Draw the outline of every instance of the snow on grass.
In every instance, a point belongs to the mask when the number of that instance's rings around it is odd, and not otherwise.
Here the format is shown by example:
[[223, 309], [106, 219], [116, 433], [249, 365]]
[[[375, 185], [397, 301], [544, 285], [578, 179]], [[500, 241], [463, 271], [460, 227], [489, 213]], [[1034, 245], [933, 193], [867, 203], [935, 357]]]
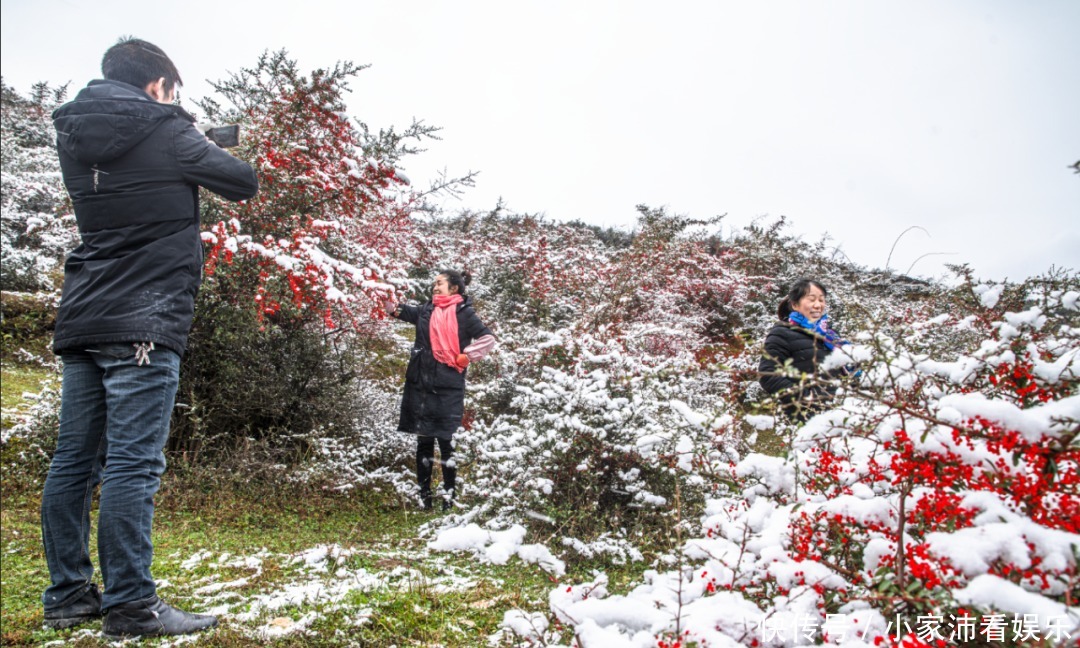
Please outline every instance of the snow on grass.
[[537, 544], [523, 544], [527, 529], [520, 525], [514, 525], [507, 530], [499, 531], [485, 530], [473, 522], [464, 526], [447, 528], [437, 533], [437, 537], [428, 543], [428, 547], [437, 551], [469, 551], [480, 561], [503, 566], [515, 555], [527, 563], [534, 563], [555, 576], [565, 575], [565, 563], [555, 557], [547, 547]]
[[[242, 628], [245, 633], [259, 641], [271, 641], [288, 635], [309, 633], [313, 624], [329, 614], [344, 614], [348, 625], [355, 626], [366, 624], [372, 615], [371, 608], [356, 608], [350, 600], [352, 594], [407, 590], [421, 580], [437, 591], [450, 593], [466, 591], [475, 586], [475, 581], [450, 569], [443, 569], [435, 576], [401, 565], [421, 563], [426, 556], [396, 551], [367, 551], [335, 544], [324, 544], [286, 554], [273, 553], [263, 549], [244, 557], [225, 553], [215, 558], [210, 551], [201, 550], [179, 562], [181, 569], [188, 571], [196, 569], [211, 572], [192, 584], [207, 583], [193, 589], [195, 603], [186, 607], [219, 616], [224, 624]], [[399, 565], [385, 571], [349, 566], [353, 557], [388, 559]], [[271, 583], [261, 579], [265, 565], [271, 562], [280, 566], [282, 575]], [[246, 570], [251, 573], [243, 577], [226, 581], [219, 578], [220, 570]], [[526, 547], [524, 552], [542, 555], [544, 550]]]

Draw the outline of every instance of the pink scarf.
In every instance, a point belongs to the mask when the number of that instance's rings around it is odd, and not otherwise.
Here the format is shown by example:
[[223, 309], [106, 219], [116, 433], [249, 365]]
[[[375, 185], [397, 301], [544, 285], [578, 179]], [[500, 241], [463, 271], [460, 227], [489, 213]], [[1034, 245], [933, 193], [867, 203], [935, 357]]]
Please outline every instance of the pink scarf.
[[462, 296], [458, 294], [451, 295], [435, 295], [432, 300], [435, 307], [431, 315], [429, 333], [433, 353], [436, 360], [454, 368], [460, 373], [464, 370], [457, 365], [457, 358], [460, 352], [456, 306], [464, 301]]

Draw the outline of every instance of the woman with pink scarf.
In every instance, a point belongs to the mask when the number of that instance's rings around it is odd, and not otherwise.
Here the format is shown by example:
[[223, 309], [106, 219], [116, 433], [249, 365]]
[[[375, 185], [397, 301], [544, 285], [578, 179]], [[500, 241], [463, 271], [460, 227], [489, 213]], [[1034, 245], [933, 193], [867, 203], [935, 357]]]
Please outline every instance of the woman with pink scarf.
[[444, 493], [442, 510], [449, 510], [453, 505], [456, 488], [456, 471], [453, 458], [452, 437], [463, 421], [465, 381], [468, 364], [482, 358], [492, 349], [496, 341], [490, 330], [479, 319], [465, 291], [470, 279], [469, 275], [445, 270], [435, 279], [432, 302], [416, 306], [401, 304], [387, 304], [387, 312], [398, 319], [414, 324], [416, 328], [415, 341], [406, 373], [398, 430], [417, 435], [416, 470], [424, 510], [432, 509], [432, 494], [431, 483], [435, 441], [439, 443]]

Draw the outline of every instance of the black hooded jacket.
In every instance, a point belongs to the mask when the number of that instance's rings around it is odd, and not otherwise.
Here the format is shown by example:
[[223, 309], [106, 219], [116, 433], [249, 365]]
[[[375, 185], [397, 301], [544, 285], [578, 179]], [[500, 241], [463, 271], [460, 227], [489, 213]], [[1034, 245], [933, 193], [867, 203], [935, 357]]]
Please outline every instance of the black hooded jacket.
[[198, 186], [204, 187], [232, 201], [253, 198], [259, 187], [253, 168], [208, 141], [194, 126], [194, 118], [179, 106], [159, 103], [138, 87], [117, 81], [95, 80], [53, 113], [61, 168], [65, 184], [72, 200], [82, 243], [66, 259], [64, 286], [58, 313], [53, 348], [58, 353], [100, 343], [150, 342], [184, 353], [193, 316], [195, 297], [200, 284], [203, 256], [199, 224]]

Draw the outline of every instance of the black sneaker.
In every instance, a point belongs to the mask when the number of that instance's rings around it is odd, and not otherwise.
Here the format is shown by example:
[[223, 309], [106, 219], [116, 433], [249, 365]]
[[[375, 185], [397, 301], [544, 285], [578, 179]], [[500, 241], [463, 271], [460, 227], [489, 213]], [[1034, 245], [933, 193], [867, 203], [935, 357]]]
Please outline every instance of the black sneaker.
[[104, 634], [110, 638], [118, 638], [138, 636], [173, 635], [191, 634], [218, 626], [218, 619], [214, 616], [188, 613], [169, 606], [154, 595], [147, 598], [114, 606], [108, 610], [102, 628]]
[[44, 625], [49, 628], [57, 630], [69, 628], [102, 617], [100, 592], [95, 584], [90, 584], [82, 594], [71, 603], [62, 607], [44, 612]]

